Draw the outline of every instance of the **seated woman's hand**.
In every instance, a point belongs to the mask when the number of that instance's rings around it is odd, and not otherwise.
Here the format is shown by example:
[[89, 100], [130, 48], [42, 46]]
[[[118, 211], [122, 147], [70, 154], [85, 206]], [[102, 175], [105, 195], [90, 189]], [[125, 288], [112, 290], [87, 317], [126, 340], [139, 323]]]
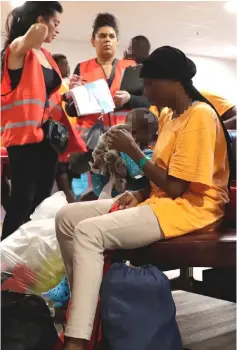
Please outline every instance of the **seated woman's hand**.
[[118, 151], [119, 152], [123, 152], [128, 154], [129, 150], [134, 147], [137, 148], [137, 145], [131, 133], [126, 130], [122, 130], [116, 129], [108, 132], [108, 145], [110, 149], [114, 149]]
[[139, 195], [138, 191], [126, 191], [126, 192], [120, 195], [115, 198], [115, 205], [116, 203], [119, 207], [119, 210], [121, 210], [135, 207], [140, 203], [142, 202], [142, 198]]

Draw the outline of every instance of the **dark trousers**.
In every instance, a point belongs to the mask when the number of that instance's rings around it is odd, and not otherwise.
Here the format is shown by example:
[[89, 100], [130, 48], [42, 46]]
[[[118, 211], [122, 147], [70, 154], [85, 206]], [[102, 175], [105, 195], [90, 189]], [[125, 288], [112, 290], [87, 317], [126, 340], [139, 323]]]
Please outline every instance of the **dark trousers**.
[[57, 161], [57, 155], [45, 141], [37, 144], [29, 144], [21, 146], [12, 146], [7, 149], [8, 153], [11, 176], [11, 195], [3, 225], [2, 232], [2, 239], [6, 238], [16, 230], [23, 224], [28, 221], [30, 216], [38, 205], [46, 198], [50, 196], [55, 178], [55, 173]]
[[10, 187], [8, 181], [8, 164], [4, 164], [3, 166], [1, 180], [1, 204], [5, 211], [7, 211], [7, 207], [9, 202], [10, 196]]

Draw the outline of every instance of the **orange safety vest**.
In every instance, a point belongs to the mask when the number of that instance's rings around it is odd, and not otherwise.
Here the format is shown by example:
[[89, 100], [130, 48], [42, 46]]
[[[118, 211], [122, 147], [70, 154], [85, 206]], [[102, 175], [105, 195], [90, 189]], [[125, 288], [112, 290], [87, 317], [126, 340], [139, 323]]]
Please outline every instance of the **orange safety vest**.
[[[43, 72], [40, 64], [32, 49], [28, 51], [25, 58], [21, 79], [17, 87], [11, 91], [11, 82], [7, 67], [7, 62], [10, 49], [7, 47], [4, 61], [4, 68], [1, 89], [1, 115], [2, 119], [1, 130], [2, 139], [5, 147], [16, 145], [21, 145], [33, 143], [38, 143], [42, 141], [44, 137], [44, 133], [42, 129], [42, 123], [48, 119], [50, 114], [54, 120], [62, 122], [69, 130], [69, 144], [67, 148], [67, 152], [71, 152], [86, 151], [85, 143], [78, 137], [78, 133], [73, 128], [65, 114], [62, 107], [62, 99], [59, 92], [60, 84], [49, 97], [49, 108], [46, 108], [46, 87]], [[57, 65], [48, 51], [42, 48], [45, 55], [52, 67], [61, 79], [61, 75]]]
[[[96, 58], [80, 63], [80, 74], [87, 82], [91, 82], [95, 81], [99, 79], [106, 79], [104, 72], [100, 65], [96, 62]], [[119, 91], [120, 89], [122, 78], [124, 71], [127, 67], [136, 65], [135, 61], [129, 60], [118, 60], [113, 81], [111, 85], [110, 90], [112, 97], [115, 95], [116, 91]], [[125, 122], [127, 114], [130, 110], [122, 109], [118, 110], [108, 114], [103, 114], [103, 123], [106, 132], [111, 126], [119, 124]], [[81, 135], [85, 134], [98, 120], [101, 114], [92, 114], [94, 115], [83, 116], [77, 118], [77, 129]]]

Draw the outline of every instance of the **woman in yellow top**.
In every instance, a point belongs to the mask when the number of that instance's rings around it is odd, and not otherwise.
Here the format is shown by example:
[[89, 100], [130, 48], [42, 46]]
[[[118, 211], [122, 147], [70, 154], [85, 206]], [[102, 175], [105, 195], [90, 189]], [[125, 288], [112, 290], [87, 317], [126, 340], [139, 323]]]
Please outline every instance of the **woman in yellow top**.
[[158, 240], [183, 235], [216, 222], [224, 216], [224, 207], [228, 200], [227, 186], [229, 174], [226, 133], [217, 115], [193, 86], [192, 79], [196, 72], [196, 68], [193, 62], [177, 49], [169, 47], [161, 47], [153, 52], [144, 63], [141, 73], [145, 86], [145, 91], [150, 101], [157, 106], [168, 106], [173, 112], [168, 113], [161, 119], [157, 144], [154, 153], [153, 160], [148, 160], [139, 148], [130, 133], [122, 130], [111, 132], [110, 147], [126, 153], [137, 163], [151, 183], [151, 187], [137, 192], [124, 193], [115, 200], [122, 210], [110, 213], [114, 200], [107, 200], [70, 204], [63, 208], [58, 214], [56, 220], [56, 232], [71, 288], [72, 302], [66, 332], [65, 350], [85, 350], [86, 341], [90, 340], [102, 277], [104, 258], [103, 254], [105, 250], [124, 249], [133, 249], [148, 245]]

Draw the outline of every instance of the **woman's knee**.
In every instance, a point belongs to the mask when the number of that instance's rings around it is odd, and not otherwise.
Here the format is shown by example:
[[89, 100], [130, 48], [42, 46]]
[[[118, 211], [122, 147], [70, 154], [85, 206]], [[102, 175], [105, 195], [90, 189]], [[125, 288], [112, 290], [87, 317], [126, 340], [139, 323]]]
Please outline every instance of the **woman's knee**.
[[103, 250], [103, 231], [95, 222], [99, 220], [96, 216], [95, 218], [92, 218], [81, 221], [75, 228], [74, 233], [74, 242], [78, 244], [79, 247], [83, 247], [89, 249], [93, 246], [94, 247], [99, 248], [99, 250]]

